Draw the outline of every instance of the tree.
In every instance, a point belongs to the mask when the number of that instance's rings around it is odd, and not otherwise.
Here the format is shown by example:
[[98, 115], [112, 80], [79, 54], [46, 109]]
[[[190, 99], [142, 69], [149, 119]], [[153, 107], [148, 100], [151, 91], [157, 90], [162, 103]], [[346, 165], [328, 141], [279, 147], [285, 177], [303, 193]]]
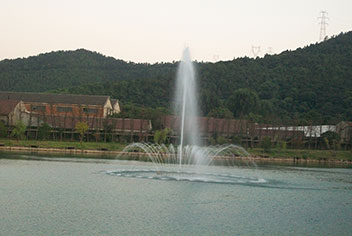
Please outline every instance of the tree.
[[259, 107], [259, 111], [260, 115], [267, 121], [272, 119], [271, 118], [273, 117], [274, 110], [272, 101], [268, 100], [261, 100], [260, 103]]
[[171, 114], [169, 110], [163, 107], [155, 107], [157, 108], [145, 107], [140, 106], [130, 103], [127, 104], [121, 104], [121, 108], [122, 112], [121, 113], [112, 115], [112, 117], [117, 118], [127, 118], [140, 119], [144, 119], [151, 120], [153, 130], [159, 130], [163, 128], [162, 125], [162, 117], [168, 114]]
[[305, 119], [309, 121], [310, 124], [321, 124], [321, 122], [322, 118], [320, 113], [319, 113], [315, 110], [310, 110], [309, 112], [305, 113]]
[[218, 96], [217, 96], [215, 92], [211, 92], [210, 90], [206, 89], [202, 91], [200, 97], [200, 106], [202, 113], [203, 111], [205, 115], [206, 114], [222, 106], [222, 103]]
[[17, 140], [22, 139], [25, 137], [26, 126], [24, 125], [22, 121], [17, 121], [19, 122], [16, 122], [15, 126], [11, 133], [11, 137], [15, 137]]
[[261, 119], [262, 118], [261, 115], [260, 115], [250, 112], [247, 117], [247, 118], [250, 122], [255, 123], [259, 122]]
[[155, 131], [154, 136], [154, 142], [158, 144], [166, 144], [167, 142], [168, 135], [171, 133], [171, 129], [167, 128], [166, 128], [162, 130], [159, 130]]
[[328, 149], [332, 149], [335, 150], [337, 149], [341, 139], [338, 133], [331, 131], [327, 131], [321, 135], [321, 137], [324, 141]]
[[261, 85], [259, 89], [259, 97], [262, 99], [270, 99], [274, 96], [278, 86], [271, 81], [267, 81], [262, 84]]
[[255, 112], [259, 104], [259, 100], [258, 96], [255, 92], [245, 88], [235, 90], [234, 94], [229, 97], [228, 104], [228, 108], [232, 111], [235, 116], [241, 118], [247, 115], [251, 112]]
[[219, 107], [217, 108], [216, 108], [210, 111], [207, 116], [210, 117], [225, 119], [232, 119], [234, 118], [232, 113], [228, 108], [224, 107]]
[[226, 138], [222, 136], [218, 136], [216, 140], [216, 143], [221, 145], [229, 143], [229, 140]]
[[49, 138], [51, 128], [47, 123], [43, 123], [38, 129], [38, 134], [40, 139], [45, 140]]
[[242, 140], [240, 136], [233, 136], [232, 139], [232, 143], [237, 145], [241, 145], [242, 144]]
[[4, 123], [1, 121], [0, 122], [0, 137], [7, 137], [7, 134], [8, 130]]
[[77, 122], [76, 126], [75, 127], [76, 131], [79, 133], [80, 137], [80, 142], [82, 146], [82, 142], [85, 134], [88, 130], [88, 128], [89, 128], [87, 123], [85, 122]]
[[261, 144], [263, 149], [264, 149], [264, 152], [269, 152], [271, 149], [272, 144], [271, 142], [271, 138], [269, 137], [264, 137], [262, 140]]
[[166, 108], [158, 107], [156, 108], [145, 108], [142, 114], [141, 118], [151, 120], [152, 126], [154, 130], [163, 128], [162, 121], [162, 117], [168, 114], [169, 112]]
[[103, 122], [104, 134], [104, 142], [108, 141], [107, 140], [107, 134], [109, 133], [111, 134], [113, 130], [113, 126], [110, 122], [109, 124], [109, 120], [105, 119]]

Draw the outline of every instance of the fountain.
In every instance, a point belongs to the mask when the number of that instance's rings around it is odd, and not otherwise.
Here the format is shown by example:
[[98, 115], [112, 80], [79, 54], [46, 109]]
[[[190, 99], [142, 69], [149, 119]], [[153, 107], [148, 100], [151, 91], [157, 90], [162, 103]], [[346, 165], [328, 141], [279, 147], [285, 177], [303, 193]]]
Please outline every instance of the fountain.
[[187, 47], [183, 52], [182, 59], [178, 68], [175, 93], [174, 108], [175, 114], [179, 114], [180, 120], [180, 136], [179, 145], [176, 147], [172, 145], [143, 143], [133, 143], [127, 146], [123, 152], [136, 153], [134, 152], [142, 153], [150, 159], [154, 165], [155, 170], [127, 170], [111, 171], [107, 174], [122, 176], [143, 178], [149, 178], [197, 181], [205, 182], [240, 183], [246, 179], [249, 182], [259, 182], [263, 181], [255, 178], [249, 178], [232, 175], [208, 173], [206, 167], [215, 162], [225, 161], [226, 165], [235, 166], [239, 166], [243, 165], [250, 166], [255, 166], [248, 153], [241, 147], [233, 144], [213, 146], [202, 146], [198, 130], [197, 117], [199, 117], [197, 99], [197, 88], [195, 72], [193, 64], [191, 60], [190, 52]]
[[178, 71], [176, 83], [175, 108], [175, 114], [180, 114], [181, 119], [180, 136], [180, 144], [178, 148], [178, 156], [179, 166], [181, 167], [182, 163], [183, 153], [183, 148], [185, 144], [185, 141], [191, 145], [197, 146], [200, 145], [199, 138], [198, 125], [196, 121], [198, 114], [198, 106], [196, 96], [196, 84], [194, 68], [191, 59], [189, 49], [190, 48], [186, 48], [183, 53], [183, 55]]

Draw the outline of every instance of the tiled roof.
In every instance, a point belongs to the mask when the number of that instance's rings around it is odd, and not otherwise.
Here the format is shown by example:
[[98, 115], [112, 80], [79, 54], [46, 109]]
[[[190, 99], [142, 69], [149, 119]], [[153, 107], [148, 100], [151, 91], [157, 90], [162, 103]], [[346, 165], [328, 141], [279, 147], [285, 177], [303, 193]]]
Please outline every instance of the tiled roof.
[[13, 111], [20, 101], [16, 100], [0, 99], [0, 115], [8, 115]]
[[0, 91], [0, 100], [21, 100], [24, 102], [31, 102], [46, 103], [53, 104], [57, 103], [70, 104], [74, 104], [95, 105], [104, 105], [109, 96], [84, 95], [62, 94], [37, 93], [17, 92], [6, 92]]

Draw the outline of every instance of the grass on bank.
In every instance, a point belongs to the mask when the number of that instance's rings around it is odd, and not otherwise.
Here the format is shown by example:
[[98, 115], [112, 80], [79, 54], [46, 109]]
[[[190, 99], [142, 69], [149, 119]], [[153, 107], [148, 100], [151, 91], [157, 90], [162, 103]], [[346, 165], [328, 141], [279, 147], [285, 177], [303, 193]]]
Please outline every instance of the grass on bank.
[[[268, 151], [264, 152], [264, 148], [250, 148], [247, 150], [251, 155], [272, 158], [299, 158], [305, 160], [305, 159], [322, 160], [339, 160], [352, 161], [352, 151], [338, 150], [339, 151], [327, 150], [320, 150], [298, 149], [286, 149], [272, 148]], [[97, 150], [106, 149], [110, 151], [122, 151], [126, 145], [125, 143], [120, 143], [88, 142], [83, 142], [81, 146], [80, 141], [50, 141], [28, 140], [1, 139], [0, 139], [0, 143], [2, 143], [6, 146], [19, 146], [26, 147], [37, 146], [41, 148], [53, 148], [64, 149], [68, 147], [72, 147], [76, 149]]]
[[110, 151], [122, 151], [126, 144], [120, 143], [114, 143], [92, 142], [83, 142], [82, 144], [78, 141], [50, 141], [28, 140], [22, 140], [4, 139], [0, 139], [0, 143], [2, 143], [6, 146], [17, 146], [26, 147], [37, 146], [40, 148], [52, 148], [65, 149], [69, 147], [72, 147], [76, 149], [97, 150], [106, 149]]
[[264, 148], [251, 148], [247, 150], [250, 154], [257, 156], [261, 156], [271, 158], [299, 158], [305, 160], [305, 159], [316, 160], [341, 160], [352, 161], [352, 151], [340, 150], [321, 150], [299, 149], [281, 149], [273, 148], [269, 151], [264, 152]]

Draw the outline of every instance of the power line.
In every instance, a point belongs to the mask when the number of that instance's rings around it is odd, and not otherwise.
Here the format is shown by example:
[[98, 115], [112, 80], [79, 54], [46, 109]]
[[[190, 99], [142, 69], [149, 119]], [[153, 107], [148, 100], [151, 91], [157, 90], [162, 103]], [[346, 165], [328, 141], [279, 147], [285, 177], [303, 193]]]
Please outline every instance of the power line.
[[319, 22], [320, 26], [320, 35], [319, 40], [320, 42], [325, 40], [326, 36], [326, 26], [328, 25], [327, 21], [330, 19], [326, 16], [329, 14], [325, 11], [322, 11], [320, 12], [321, 16], [317, 18], [321, 21]]

